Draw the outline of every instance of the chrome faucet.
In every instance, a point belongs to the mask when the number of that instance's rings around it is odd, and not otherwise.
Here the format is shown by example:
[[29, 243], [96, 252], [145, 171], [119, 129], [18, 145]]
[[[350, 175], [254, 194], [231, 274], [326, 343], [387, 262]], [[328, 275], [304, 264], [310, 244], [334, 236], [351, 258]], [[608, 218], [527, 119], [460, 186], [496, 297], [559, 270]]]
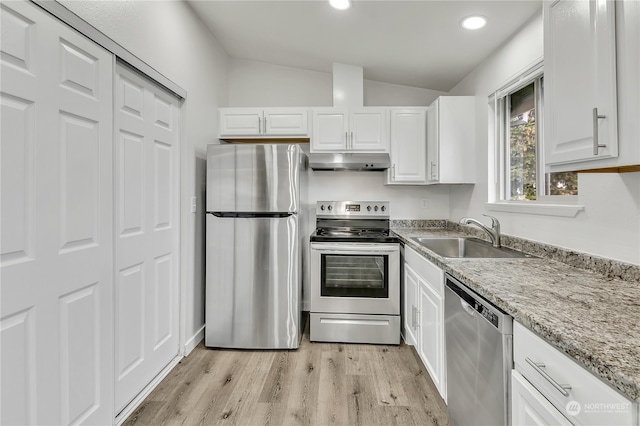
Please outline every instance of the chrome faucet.
[[484, 214], [482, 215], [488, 217], [493, 221], [490, 229], [477, 220], [469, 217], [465, 217], [460, 220], [460, 224], [467, 225], [475, 225], [479, 227], [488, 233], [491, 239], [492, 245], [496, 248], [500, 248], [501, 246], [500, 224], [497, 218]]

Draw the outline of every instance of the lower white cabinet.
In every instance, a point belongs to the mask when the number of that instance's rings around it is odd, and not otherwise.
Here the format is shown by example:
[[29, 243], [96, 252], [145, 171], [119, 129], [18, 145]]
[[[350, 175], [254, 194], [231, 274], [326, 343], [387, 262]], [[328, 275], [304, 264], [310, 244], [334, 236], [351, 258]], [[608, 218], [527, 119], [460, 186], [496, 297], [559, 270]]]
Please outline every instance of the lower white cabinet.
[[512, 424], [517, 425], [541, 424], [614, 425], [638, 425], [638, 404], [628, 399], [518, 322], [514, 322], [514, 369], [512, 376]]
[[517, 426], [540, 426], [563, 425], [571, 425], [571, 423], [520, 374], [516, 370], [512, 370], [511, 381], [512, 379], [512, 399], [511, 403], [512, 415], [512, 425]]
[[404, 298], [404, 337], [407, 344], [414, 345], [419, 356], [443, 398], [446, 402], [446, 373], [444, 335], [444, 271], [410, 248], [405, 246], [404, 281], [405, 285]]

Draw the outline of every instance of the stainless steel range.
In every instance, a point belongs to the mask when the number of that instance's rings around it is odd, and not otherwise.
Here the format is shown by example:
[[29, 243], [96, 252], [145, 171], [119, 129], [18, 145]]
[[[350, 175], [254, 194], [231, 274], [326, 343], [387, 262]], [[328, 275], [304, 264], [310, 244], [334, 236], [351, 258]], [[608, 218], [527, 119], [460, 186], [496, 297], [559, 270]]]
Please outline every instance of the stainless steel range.
[[316, 230], [311, 237], [311, 256], [310, 264], [311, 284], [310, 341], [318, 341], [359, 343], [400, 344], [400, 241], [389, 229], [389, 203], [373, 201], [325, 201], [316, 203]]

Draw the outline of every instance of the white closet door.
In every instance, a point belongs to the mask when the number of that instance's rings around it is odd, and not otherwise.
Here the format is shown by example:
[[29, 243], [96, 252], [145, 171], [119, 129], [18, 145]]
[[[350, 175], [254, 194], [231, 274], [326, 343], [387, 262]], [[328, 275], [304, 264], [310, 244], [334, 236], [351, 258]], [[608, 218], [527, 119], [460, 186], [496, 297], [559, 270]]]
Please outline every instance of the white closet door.
[[179, 352], [178, 318], [179, 298], [179, 125], [179, 100], [119, 63], [116, 69], [115, 98], [115, 253], [116, 270], [115, 285], [115, 350], [116, 412], [121, 411]]
[[1, 424], [110, 424], [113, 420], [113, 378], [112, 311], [113, 307], [112, 152], [112, 98], [113, 56], [28, 2], [2, 2], [1, 6], [1, 155], [1, 315]]

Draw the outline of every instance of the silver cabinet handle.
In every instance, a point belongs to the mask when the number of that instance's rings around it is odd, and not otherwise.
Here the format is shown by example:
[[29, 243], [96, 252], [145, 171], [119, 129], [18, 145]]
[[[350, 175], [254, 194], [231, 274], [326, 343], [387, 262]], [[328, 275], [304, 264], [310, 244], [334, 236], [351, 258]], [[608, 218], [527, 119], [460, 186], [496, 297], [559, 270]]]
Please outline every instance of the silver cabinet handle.
[[346, 149], [349, 149], [349, 143], [348, 132], [345, 132], [345, 145]]
[[392, 179], [395, 179], [396, 175], [395, 170], [395, 164], [393, 164], [392, 167]]
[[525, 359], [528, 364], [536, 371], [541, 375], [557, 390], [565, 397], [569, 397], [569, 390], [571, 390], [571, 386], [564, 384], [560, 384], [554, 379], [545, 371], [543, 369], [546, 365], [543, 363], [537, 363], [531, 360], [530, 358], [526, 357]]
[[354, 145], [354, 141], [353, 130], [351, 133], [351, 141], [350, 148], [353, 149]]
[[259, 127], [259, 132], [257, 133], [262, 134], [262, 117], [259, 117], [259, 123], [258, 121]]
[[604, 144], [599, 144], [598, 125], [598, 119], [605, 119], [607, 115], [602, 115], [598, 114], [598, 109], [596, 106], [593, 110], [593, 155], [598, 155], [599, 151], [599, 148], [604, 148], [608, 145]]
[[264, 124], [263, 129], [265, 135], [267, 132], [267, 118], [265, 115], [264, 120]]
[[436, 164], [434, 162], [430, 162], [430, 169], [431, 179], [434, 180], [436, 179], [436, 173], [434, 171], [435, 166], [436, 168]]
[[419, 328], [420, 326], [420, 320], [419, 315], [420, 317], [420, 312], [418, 308], [416, 306], [415, 309], [415, 313], [416, 317], [415, 324], [415, 329]]

